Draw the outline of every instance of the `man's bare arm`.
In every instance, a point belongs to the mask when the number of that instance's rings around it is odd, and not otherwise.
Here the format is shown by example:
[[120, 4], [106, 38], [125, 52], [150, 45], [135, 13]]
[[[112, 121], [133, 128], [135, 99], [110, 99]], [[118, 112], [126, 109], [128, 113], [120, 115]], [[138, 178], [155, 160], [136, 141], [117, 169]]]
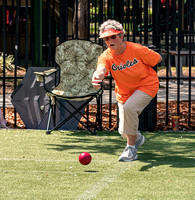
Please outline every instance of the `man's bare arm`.
[[105, 75], [107, 71], [107, 68], [103, 66], [99, 67], [98, 68], [94, 73], [92, 79], [92, 84], [95, 89], [99, 89], [101, 86], [101, 84], [100, 84], [104, 78]]

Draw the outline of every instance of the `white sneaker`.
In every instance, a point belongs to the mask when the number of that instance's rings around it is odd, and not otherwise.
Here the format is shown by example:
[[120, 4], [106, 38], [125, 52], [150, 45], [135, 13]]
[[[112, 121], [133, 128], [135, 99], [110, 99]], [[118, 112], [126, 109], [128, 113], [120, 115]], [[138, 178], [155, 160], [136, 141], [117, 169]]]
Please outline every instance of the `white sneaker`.
[[137, 157], [137, 152], [135, 148], [127, 146], [124, 150], [120, 157], [119, 156], [119, 161], [124, 162], [132, 161], [137, 159], [138, 155]]

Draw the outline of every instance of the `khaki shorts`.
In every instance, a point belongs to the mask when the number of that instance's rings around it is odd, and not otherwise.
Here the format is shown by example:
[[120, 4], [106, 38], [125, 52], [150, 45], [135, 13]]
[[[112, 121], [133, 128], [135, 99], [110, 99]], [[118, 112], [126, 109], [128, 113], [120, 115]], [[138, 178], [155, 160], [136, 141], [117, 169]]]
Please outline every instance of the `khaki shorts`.
[[139, 118], [138, 118], [141, 113], [143, 110], [149, 103], [149, 102], [154, 98], [149, 95], [139, 90], [136, 90], [129, 98], [125, 103], [118, 103], [119, 109], [119, 128], [118, 130], [120, 134], [124, 137], [126, 137], [126, 134], [133, 135], [138, 135]]

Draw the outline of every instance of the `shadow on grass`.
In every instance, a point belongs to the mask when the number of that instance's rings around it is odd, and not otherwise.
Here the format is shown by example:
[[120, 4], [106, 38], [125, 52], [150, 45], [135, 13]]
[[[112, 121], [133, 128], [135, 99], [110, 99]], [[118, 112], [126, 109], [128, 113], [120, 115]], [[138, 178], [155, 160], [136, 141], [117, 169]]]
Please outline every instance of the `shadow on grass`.
[[[109, 132], [111, 131], [105, 132], [100, 132], [99, 131], [97, 135], [91, 135], [87, 132], [80, 131], [82, 132], [73, 132], [63, 137], [61, 134], [61, 140], [63, 144], [47, 144], [48, 148], [49, 149], [58, 151], [62, 151], [73, 150], [71, 154], [78, 154], [78, 150], [80, 153], [86, 151], [93, 153], [100, 153], [114, 155], [118, 155], [117, 151], [122, 151], [125, 145], [126, 145], [126, 141], [116, 132]], [[76, 152], [74, 151], [77, 150]]]
[[92, 173], [98, 173], [100, 171], [91, 171], [87, 170], [83, 172]]
[[154, 167], [157, 167], [163, 165], [169, 165], [170, 167], [177, 168], [190, 168], [195, 167], [195, 161], [193, 158], [189, 158], [186, 156], [182, 156], [172, 155], [168, 156], [162, 155], [160, 156], [156, 154], [150, 153], [142, 153], [141, 156], [139, 156], [141, 162], [148, 163], [148, 165], [144, 166], [139, 170], [142, 171], [147, 171], [150, 169]]
[[[140, 147], [138, 153], [139, 161], [148, 164], [142, 167], [139, 171], [146, 171], [153, 167], [164, 165], [168, 165], [175, 168], [188, 168], [195, 167], [195, 161], [194, 157], [195, 149], [194, 150], [195, 133], [190, 133], [178, 132], [180, 133], [172, 132], [158, 132], [154, 133], [142, 133], [145, 135], [146, 141], [144, 145]], [[88, 151], [92, 153], [98, 153], [114, 155], [118, 156], [123, 150], [127, 142], [116, 132], [100, 132], [96, 135], [90, 135], [86, 132], [80, 132], [74, 132], [69, 134], [65, 136], [61, 135], [62, 144], [47, 144], [50, 150], [62, 151], [73, 150], [71, 154], [78, 154], [78, 150], [80, 152]]]
[[151, 134], [145, 139], [147, 139], [145, 145], [141, 148], [142, 152], [138, 153], [139, 159], [142, 162], [147, 163], [147, 165], [142, 167], [139, 171], [147, 171], [151, 168], [163, 165], [169, 165], [170, 167], [179, 168], [190, 168], [195, 167], [195, 142], [194, 144], [195, 138], [195, 133], [176, 132], [172, 132], [170, 133]]

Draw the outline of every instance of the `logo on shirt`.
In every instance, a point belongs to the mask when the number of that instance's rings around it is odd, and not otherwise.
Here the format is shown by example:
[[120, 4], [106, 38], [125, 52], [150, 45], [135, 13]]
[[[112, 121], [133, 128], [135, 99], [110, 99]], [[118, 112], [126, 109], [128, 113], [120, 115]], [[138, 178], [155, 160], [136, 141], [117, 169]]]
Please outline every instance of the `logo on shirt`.
[[131, 61], [127, 60], [125, 65], [124, 63], [123, 65], [121, 64], [118, 66], [117, 67], [114, 63], [111, 67], [114, 72], [115, 71], [119, 70], [123, 70], [127, 68], [129, 68], [133, 66], [139, 62], [135, 57], [133, 61]]

